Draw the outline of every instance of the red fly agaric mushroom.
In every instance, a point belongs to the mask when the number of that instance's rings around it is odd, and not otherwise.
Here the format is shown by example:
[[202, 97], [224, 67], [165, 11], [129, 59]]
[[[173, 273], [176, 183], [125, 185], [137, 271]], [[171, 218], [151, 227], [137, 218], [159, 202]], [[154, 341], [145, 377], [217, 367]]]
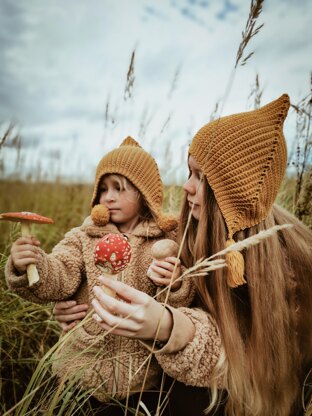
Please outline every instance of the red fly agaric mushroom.
[[[167, 257], [176, 257], [178, 254], [179, 249], [179, 245], [174, 241], [169, 239], [163, 239], [154, 243], [151, 249], [151, 253], [153, 258], [156, 260], [162, 260], [166, 258]], [[151, 268], [149, 268], [148, 271], [148, 275], [149, 277], [153, 277], [153, 272]], [[153, 282], [157, 285], [159, 285], [160, 284]]]
[[[4, 220], [17, 222], [21, 223], [21, 233], [22, 237], [31, 237], [31, 223], [44, 224], [51, 224], [55, 222], [51, 219], [31, 212], [10, 212], [6, 213], [0, 214], [0, 220]], [[39, 281], [39, 277], [37, 269], [34, 264], [29, 264], [27, 267], [27, 274], [29, 282], [29, 287]]]
[[[94, 254], [94, 260], [95, 264], [102, 272], [110, 274], [115, 275], [122, 271], [126, 268], [130, 261], [131, 257], [131, 247], [127, 239], [124, 235], [120, 234], [108, 233], [102, 238], [98, 242], [95, 247]], [[116, 295], [108, 289], [104, 288], [105, 292], [112, 296]]]

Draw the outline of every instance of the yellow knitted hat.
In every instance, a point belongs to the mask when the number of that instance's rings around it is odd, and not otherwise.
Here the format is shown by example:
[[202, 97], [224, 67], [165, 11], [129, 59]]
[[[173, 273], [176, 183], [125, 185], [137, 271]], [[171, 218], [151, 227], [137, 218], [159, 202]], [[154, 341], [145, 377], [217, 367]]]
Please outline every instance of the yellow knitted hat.
[[[283, 133], [283, 126], [290, 104], [288, 95], [284, 94], [279, 98], [257, 110], [226, 116], [205, 125], [196, 134], [191, 144], [189, 151], [201, 168], [207, 179], [215, 195], [216, 200], [224, 218], [228, 229], [228, 238], [227, 245], [233, 243], [233, 236], [237, 231], [254, 226], [266, 218], [276, 197], [285, 172], [287, 160], [287, 152], [285, 140]], [[243, 276], [237, 277], [233, 276], [233, 287], [244, 282]], [[233, 274], [241, 275], [245, 265], [237, 265], [241, 262], [235, 262], [238, 269]], [[233, 271], [229, 266], [229, 274]], [[233, 252], [235, 256], [241, 253]]]
[[142, 149], [142, 148], [132, 137], [127, 137], [118, 148], [111, 151], [102, 158], [97, 167], [95, 181], [95, 185], [91, 203], [92, 207], [91, 217], [94, 223], [101, 226], [106, 224], [109, 220], [109, 212], [104, 205], [95, 205], [98, 194], [98, 188], [101, 178], [107, 174], [119, 174], [125, 177], [138, 189], [145, 199], [150, 210], [154, 216], [160, 229], [166, 232], [176, 228], [178, 222], [172, 217], [164, 216], [161, 211], [163, 199], [163, 184], [161, 180], [157, 164], [151, 155]]

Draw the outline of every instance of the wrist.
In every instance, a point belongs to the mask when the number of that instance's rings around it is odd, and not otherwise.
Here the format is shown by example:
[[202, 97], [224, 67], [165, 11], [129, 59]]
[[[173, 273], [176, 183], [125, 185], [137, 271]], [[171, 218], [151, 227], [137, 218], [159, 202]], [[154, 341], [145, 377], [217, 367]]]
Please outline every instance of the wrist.
[[159, 330], [157, 338], [157, 342], [161, 344], [167, 342], [170, 337], [172, 331], [173, 325], [173, 318], [171, 313], [165, 306], [164, 309], [161, 319], [159, 327]]
[[175, 292], [175, 291], [179, 290], [182, 284], [181, 280], [178, 281], [172, 284], [171, 288], [170, 289], [171, 292]]

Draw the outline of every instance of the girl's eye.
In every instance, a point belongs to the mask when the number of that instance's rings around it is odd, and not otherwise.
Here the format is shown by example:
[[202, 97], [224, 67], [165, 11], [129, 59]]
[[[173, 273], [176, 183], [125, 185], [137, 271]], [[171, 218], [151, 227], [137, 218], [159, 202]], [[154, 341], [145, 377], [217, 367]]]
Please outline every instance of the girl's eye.
[[197, 171], [191, 171], [190, 169], [189, 174], [189, 178], [193, 177], [199, 180], [200, 180], [202, 176], [201, 172]]

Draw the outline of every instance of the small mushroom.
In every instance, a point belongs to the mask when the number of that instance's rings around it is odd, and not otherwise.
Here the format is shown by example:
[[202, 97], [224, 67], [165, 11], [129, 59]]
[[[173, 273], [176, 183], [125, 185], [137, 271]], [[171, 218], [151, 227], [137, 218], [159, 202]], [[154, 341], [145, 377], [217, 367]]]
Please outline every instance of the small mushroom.
[[[96, 267], [100, 269], [102, 272], [110, 274], [115, 275], [124, 270], [128, 265], [130, 261], [131, 257], [131, 246], [125, 236], [121, 234], [108, 233], [102, 238], [98, 241], [95, 247], [94, 254], [94, 260]], [[110, 295], [113, 296], [116, 295], [109, 290], [103, 287], [104, 291]]]
[[[21, 225], [21, 233], [22, 237], [31, 237], [31, 223], [44, 224], [51, 224], [55, 222], [51, 219], [31, 212], [10, 212], [8, 213], [4, 213], [0, 214], [0, 220], [19, 222]], [[29, 282], [29, 287], [39, 281], [39, 275], [36, 267], [33, 263], [27, 266], [27, 274]]]
[[167, 257], [176, 257], [178, 253], [179, 247], [179, 246], [175, 241], [168, 239], [162, 239], [164, 240], [160, 240], [153, 244], [151, 251], [152, 257], [158, 260], [159, 260], [163, 259]]
[[[151, 253], [153, 258], [156, 260], [162, 260], [166, 258], [167, 257], [176, 257], [178, 254], [179, 249], [179, 245], [174, 241], [169, 239], [163, 239], [154, 243], [151, 249]], [[157, 276], [150, 267], [148, 270], [148, 276], [150, 277]], [[160, 284], [154, 282], [158, 287], [159, 285]]]

